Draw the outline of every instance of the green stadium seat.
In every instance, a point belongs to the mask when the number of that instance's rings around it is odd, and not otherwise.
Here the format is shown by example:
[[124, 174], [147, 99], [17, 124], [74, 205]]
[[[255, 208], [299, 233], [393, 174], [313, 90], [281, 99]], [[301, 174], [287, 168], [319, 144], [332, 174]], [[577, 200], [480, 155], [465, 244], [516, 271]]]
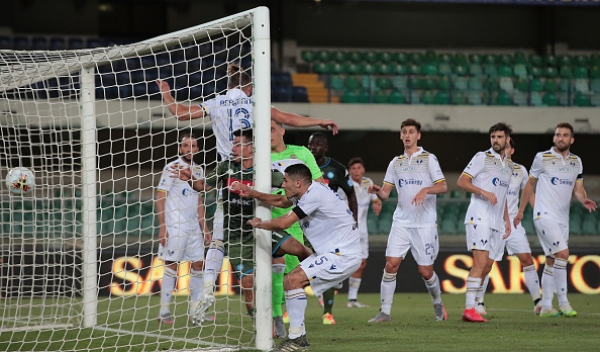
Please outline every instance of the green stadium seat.
[[550, 66], [544, 68], [544, 76], [550, 78], [554, 78], [558, 76], [558, 72], [556, 69], [556, 68]]
[[481, 65], [477, 64], [470, 64], [469, 67], [469, 74], [472, 75], [482, 75], [483, 73], [483, 71]]
[[500, 64], [501, 65], [509, 66], [513, 64], [513, 58], [511, 55], [507, 54], [502, 54], [498, 56], [498, 61]]
[[434, 103], [438, 105], [450, 105], [450, 97], [447, 91], [438, 91], [435, 97], [435, 99]]
[[354, 90], [360, 88], [360, 82], [357, 76], [353, 75], [347, 75], [345, 81], [345, 86], [347, 89]]
[[363, 55], [361, 52], [354, 51], [347, 54], [347, 59], [354, 63], [359, 63], [362, 61]]
[[393, 221], [393, 217], [391, 216], [384, 216], [380, 215], [380, 218], [378, 226], [379, 233], [387, 234], [390, 233]]
[[559, 76], [562, 78], [572, 78], [573, 76], [573, 71], [570, 66], [564, 65], [562, 67], [561, 65], [559, 72]]
[[577, 235], [581, 235], [583, 232], [582, 226], [581, 222], [576, 221], [576, 220], [569, 219], [569, 230], [570, 234]]
[[559, 105], [562, 106], [571, 106], [572, 104], [573, 97], [571, 94], [567, 93], [562, 93], [558, 95]]
[[497, 60], [497, 59], [496, 55], [492, 54], [484, 54], [482, 58], [482, 63], [485, 65], [495, 65]]
[[328, 74], [332, 72], [332, 64], [327, 62], [319, 62], [315, 64], [314, 69], [317, 73], [324, 74]]
[[452, 93], [452, 103], [456, 105], [468, 105], [467, 98], [464, 92], [458, 92], [458, 91]]
[[379, 61], [380, 55], [378, 52], [372, 51], [368, 51], [363, 54], [363, 60], [371, 64], [376, 62]]
[[469, 54], [468, 56], [469, 60], [468, 60], [470, 64], [481, 65], [482, 63], [482, 59], [481, 55], [477, 54]]
[[576, 79], [575, 82], [574, 87], [577, 92], [580, 92], [585, 94], [589, 94], [590, 90], [589, 86], [588, 81], [587, 79]]
[[592, 91], [596, 93], [600, 93], [600, 79], [592, 79], [590, 82], [590, 86]]
[[402, 64], [407, 64], [409, 60], [408, 55], [405, 53], [395, 53], [394, 57], [394, 61], [395, 61]]
[[468, 62], [467, 58], [464, 53], [456, 53], [454, 56], [454, 64], [456, 65], [467, 66], [469, 62]]
[[517, 64], [513, 67], [514, 75], [517, 77], [523, 78], [527, 78], [528, 74], [526, 65], [524, 64]]
[[316, 52], [316, 61], [323, 62], [328, 62], [332, 59], [332, 55], [330, 51], [325, 51], [321, 50]]
[[587, 56], [585, 55], [575, 55], [572, 59], [572, 61], [575, 65], [580, 66], [587, 66], [589, 62], [589, 60]]
[[527, 56], [522, 52], [519, 51], [515, 52], [513, 56], [513, 60], [514, 64], [522, 64], [527, 65], [528, 63]]
[[422, 93], [421, 98], [421, 102], [426, 105], [430, 105], [435, 104], [435, 98], [433, 92], [429, 90], [424, 90]]
[[367, 229], [369, 234], [378, 234], [379, 232], [378, 225], [379, 221], [379, 217], [374, 215], [372, 211], [368, 213], [367, 220]]
[[389, 98], [389, 102], [392, 104], [406, 104], [406, 101], [404, 96], [401, 92], [397, 90], [393, 90], [390, 94]]
[[464, 192], [460, 190], [455, 190], [457, 189], [450, 191], [450, 198], [455, 199], [460, 199], [464, 198]]
[[331, 62], [330, 65], [330, 69], [329, 73], [334, 74], [341, 74], [346, 73], [347, 66], [345, 64], [337, 62]]
[[496, 77], [498, 74], [496, 66], [493, 64], [486, 64], [484, 67], [484, 73], [489, 76], [492, 77]]
[[580, 66], [576, 66], [573, 72], [573, 77], [577, 79], [587, 79], [588, 77], [588, 71], [586, 67]]
[[438, 74], [438, 68], [436, 64], [430, 63], [425, 63], [422, 67], [422, 74], [426, 75], [427, 76], [437, 76]]
[[359, 74], [361, 69], [359, 65], [355, 63], [351, 62], [347, 62], [343, 64], [345, 73], [354, 75], [355, 74]]
[[427, 50], [425, 53], [424, 58], [424, 62], [429, 63], [437, 64], [438, 62], [438, 58], [434, 51], [430, 50]]
[[331, 89], [338, 90], [343, 90], [344, 88], [344, 80], [342, 76], [340, 75], [333, 75], [329, 76], [329, 86]]
[[394, 65], [392, 65], [392, 73], [398, 75], [403, 75], [407, 74], [408, 70], [408, 67], [404, 64], [398, 63]]
[[377, 86], [376, 85], [376, 81], [374, 76], [372, 75], [363, 75], [361, 79], [361, 87], [366, 90], [376, 90]]
[[511, 95], [507, 92], [503, 90], [500, 90], [496, 98], [495, 105], [504, 106], [509, 106], [513, 105], [513, 101]]
[[423, 80], [418, 77], [410, 77], [408, 81], [408, 85], [410, 89], [422, 89], [424, 88], [424, 84]]
[[441, 76], [440, 78], [439, 76], [438, 86], [440, 90], [446, 91], [450, 90], [450, 80], [448, 76]]
[[513, 72], [511, 67], [507, 65], [501, 65], [498, 69], [498, 75], [501, 77], [511, 77], [513, 76]]
[[420, 65], [413, 63], [408, 66], [408, 73], [412, 75], [420, 75], [422, 72], [422, 68]]
[[468, 96], [468, 103], [472, 105], [484, 105], [482, 98], [482, 92], [480, 91], [469, 91]]
[[443, 62], [438, 65], [438, 71], [440, 75], [452, 75], [453, 72], [452, 69], [451, 65], [448, 63], [443, 63]]
[[592, 78], [596, 79], [600, 78], [600, 64], [598, 65], [593, 65], [590, 70], [590, 78]]
[[524, 217], [523, 222], [522, 220], [522, 225], [525, 230], [527, 235], [535, 235], [536, 233], [532, 218], [531, 220], [531, 217]]
[[388, 77], [377, 77], [375, 81], [376, 86], [381, 89], [388, 89], [392, 88], [392, 80]]
[[411, 91], [409, 96], [410, 98], [409, 103], [413, 105], [421, 104], [421, 98], [418, 92], [413, 90], [414, 91]]
[[[456, 77], [454, 80], [454, 88], [457, 90], [462, 91], [466, 91], [468, 88], [468, 82], [466, 77]], [[475, 78], [473, 77], [469, 78], [471, 79]]]
[[535, 78], [533, 80], [532, 78], [530, 82], [531, 84], [531, 91], [534, 92], [540, 92], [544, 90], [544, 86], [543, 82], [539, 79]]
[[358, 103], [358, 97], [355, 91], [353, 90], [346, 90], [343, 94], [340, 101], [343, 103]]
[[534, 77], [538, 78], [543, 76], [544, 74], [543, 70], [540, 68], [536, 66], [532, 66], [530, 69], [531, 76]]
[[555, 55], [545, 55], [544, 58], [544, 62], [547, 66], [551, 66], [554, 67], [558, 66], [558, 61]]
[[465, 76], [468, 74], [468, 70], [466, 65], [462, 65], [458, 64], [454, 66], [454, 73], [459, 76]]
[[541, 93], [538, 91], [534, 91], [536, 92], [532, 92], [530, 96], [531, 104], [533, 106], [538, 107], [542, 107], [546, 105], [543, 102]]
[[338, 63], [341, 63], [346, 61], [348, 57], [348, 53], [343, 51], [333, 51], [331, 55], [331, 60], [332, 60]]
[[426, 89], [430, 90], [434, 90], [438, 88], [438, 81], [437, 77], [428, 77], [424, 79], [423, 80], [423, 88]]
[[555, 93], [553, 92], [546, 92], [543, 97], [543, 103], [548, 106], [553, 107], [558, 106], [558, 99]]
[[359, 65], [361, 73], [369, 75], [375, 74], [376, 72], [376, 70], [375, 65], [374, 65], [370, 63], [361, 63]]
[[498, 79], [494, 78], [486, 78], [484, 84], [484, 86], [485, 90], [494, 92], [499, 90], [499, 84]]
[[556, 93], [558, 90], [558, 84], [555, 79], [549, 78], [545, 80], [544, 85], [544, 90], [547, 92]]
[[393, 88], [397, 89], [398, 90], [403, 90], [407, 89], [407, 80], [405, 76], [402, 76], [398, 75], [393, 77], [392, 84]]
[[451, 54], [445, 53], [440, 53], [438, 56], [438, 62], [442, 63], [451, 64], [453, 63], [453, 58]]
[[515, 91], [513, 94], [513, 104], [517, 106], [528, 106], [528, 99], [526, 93], [518, 91]]
[[422, 64], [424, 60], [424, 56], [422, 53], [418, 52], [413, 52], [415, 53], [409, 53], [408, 55], [408, 59], [411, 63], [420, 65]]
[[558, 65], [561, 66], [570, 66], [571, 64], [571, 56], [569, 55], [560, 55], [557, 57]]
[[573, 102], [575, 106], [582, 107], [587, 107], [591, 106], [589, 97], [583, 93], [579, 92], [578, 91], [575, 95], [574, 102]]
[[512, 78], [508, 77], [500, 77], [499, 82], [500, 89], [508, 92], [512, 92], [514, 89], [514, 84]]
[[393, 69], [394, 69], [393, 65], [388, 64], [384, 63], [376, 63], [375, 65], [376, 73], [378, 73], [384, 75], [388, 75], [393, 73]]
[[569, 79], [562, 79], [560, 82], [560, 88], [561, 92], [569, 92], [569, 91], [573, 92], [574, 90], [574, 82]]
[[393, 53], [389, 52], [381, 52], [379, 58], [382, 63], [390, 64], [388, 63], [395, 61], [395, 56]]
[[538, 66], [538, 67], [543, 65], [543, 58], [539, 55], [535, 55], [535, 54], [529, 56], [529, 64], [531, 64], [533, 66]]
[[440, 229], [440, 233], [445, 234], [455, 234], [457, 233], [457, 229], [456, 222], [452, 220], [447, 219], [443, 219], [441, 223]]
[[301, 57], [304, 61], [308, 63], [312, 63], [316, 61], [316, 54], [314, 51], [308, 50], [303, 50], [301, 53]]
[[529, 90], [529, 83], [526, 79], [522, 78], [517, 78], [514, 83], [514, 88], [519, 91], [522, 92], [528, 92]]
[[373, 102], [379, 104], [386, 104], [390, 101], [389, 100], [387, 93], [384, 91], [376, 91], [373, 98]]
[[479, 77], [470, 77], [468, 83], [469, 88], [470, 90], [479, 91], [483, 90], [483, 82], [481, 78]]
[[363, 90], [359, 90], [358, 95], [358, 103], [364, 104], [367, 103], [371, 103], [371, 93], [370, 91], [366, 89], [361, 89]]
[[590, 59], [589, 61], [591, 65], [600, 65], [600, 54], [594, 53], [590, 55]]
[[600, 93], [594, 93], [591, 97], [591, 105], [596, 107], [600, 107]]

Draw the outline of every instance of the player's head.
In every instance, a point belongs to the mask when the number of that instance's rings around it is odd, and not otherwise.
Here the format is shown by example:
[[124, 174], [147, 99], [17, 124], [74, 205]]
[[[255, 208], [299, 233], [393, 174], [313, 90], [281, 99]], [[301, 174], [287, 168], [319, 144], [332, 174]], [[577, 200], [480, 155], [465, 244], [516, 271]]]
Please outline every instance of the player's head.
[[274, 120], [271, 120], [271, 147], [272, 151], [276, 152], [282, 151], [281, 148], [285, 148], [284, 136], [285, 134], [285, 128], [283, 124]]
[[253, 138], [252, 129], [240, 129], [233, 132], [234, 140], [233, 139], [232, 155], [235, 162], [241, 162], [250, 158], [253, 156]]
[[416, 146], [418, 141], [421, 137], [420, 130], [422, 125], [414, 119], [410, 118], [405, 120], [401, 124], [401, 139], [403, 142], [405, 150], [412, 148]]
[[491, 126], [489, 130], [490, 140], [493, 150], [498, 153], [503, 153], [506, 147], [512, 133], [512, 129], [511, 126], [503, 122], [499, 122]]
[[228, 83], [228, 89], [240, 88], [247, 96], [252, 96], [252, 82], [250, 77], [239, 65], [235, 64], [230, 64], [227, 69]]
[[308, 148], [314, 156], [316, 160], [323, 158], [328, 150], [328, 141], [326, 135], [320, 132], [317, 132], [312, 134], [309, 138], [308, 144]]
[[365, 171], [364, 162], [362, 158], [358, 157], [353, 157], [348, 163], [348, 170], [350, 175], [352, 179], [358, 182], [361, 180], [364, 175]]
[[186, 132], [181, 134], [179, 138], [179, 153], [180, 157], [184, 159], [186, 162], [191, 163], [193, 159], [194, 154], [198, 153], [199, 149], [198, 145], [197, 138], [193, 133]]
[[294, 197], [299, 198], [304, 194], [312, 182], [312, 174], [310, 170], [306, 165], [302, 164], [296, 164], [289, 166], [285, 169], [284, 180], [282, 187], [283, 187], [286, 193], [286, 197], [290, 198]]
[[570, 123], [562, 122], [557, 125], [554, 133], [553, 142], [556, 149], [561, 152], [568, 151], [570, 147], [574, 142], [574, 131], [573, 127]]
[[507, 145], [505, 149], [505, 152], [506, 158], [512, 159], [510, 158], [514, 155], [515, 149], [515, 143], [513, 138], [512, 136], [509, 140], [509, 142]]

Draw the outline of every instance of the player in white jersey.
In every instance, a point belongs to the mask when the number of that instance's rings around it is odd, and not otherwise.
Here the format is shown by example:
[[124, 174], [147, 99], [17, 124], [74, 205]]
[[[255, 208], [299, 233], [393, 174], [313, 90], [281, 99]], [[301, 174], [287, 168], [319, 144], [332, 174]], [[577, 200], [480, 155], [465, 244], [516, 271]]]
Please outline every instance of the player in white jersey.
[[[554, 146], [549, 150], [536, 154], [530, 172], [529, 179], [522, 193], [521, 202], [518, 212], [514, 219], [514, 224], [518, 225], [522, 220], [525, 207], [525, 202], [535, 190], [535, 202], [533, 214], [535, 228], [546, 257], [546, 261], [542, 277], [542, 309], [540, 313], [540, 317], [548, 317], [561, 316], [573, 317], [578, 314], [571, 306], [567, 297], [567, 267], [569, 255], [568, 241], [569, 237], [569, 216], [571, 197], [573, 193], [578, 201], [590, 212], [595, 211], [597, 207], [596, 203], [588, 198], [583, 185], [583, 166], [580, 158], [570, 152], [570, 147], [574, 142], [574, 128], [568, 123], [564, 122], [557, 125], [553, 139]], [[555, 291], [558, 297], [559, 311], [554, 310], [552, 304]]]
[[[509, 255], [515, 255], [519, 260], [521, 264], [526, 285], [533, 300], [534, 308], [534, 313], [539, 315], [541, 308], [541, 304], [539, 278], [535, 267], [525, 229], [520, 224], [513, 229], [511, 234], [508, 238], [504, 240], [504, 244], [507, 249]], [[514, 166], [512, 175], [507, 193], [507, 202], [509, 217], [512, 220], [518, 212], [519, 192], [525, 187], [528, 177], [527, 169], [523, 166], [513, 162]], [[485, 308], [484, 301], [484, 297], [489, 281], [489, 275], [486, 275], [483, 285], [483, 289], [477, 292], [476, 300], [478, 304], [475, 310], [481, 315], [487, 314]], [[514, 139], [511, 137], [505, 151], [506, 158], [512, 159], [514, 152]], [[505, 250], [502, 250], [494, 260], [501, 261]], [[535, 197], [532, 193], [528, 203], [533, 206]]]
[[348, 170], [354, 186], [357, 201], [358, 213], [357, 218], [359, 229], [361, 236], [360, 240], [362, 249], [362, 260], [360, 268], [349, 278], [348, 298], [347, 307], [365, 308], [369, 306], [358, 301], [357, 298], [362, 279], [362, 274], [366, 266], [367, 259], [369, 254], [369, 244], [367, 222], [367, 216], [369, 208], [372, 204], [374, 214], [378, 216], [381, 210], [382, 203], [379, 200], [376, 195], [368, 193], [368, 188], [375, 184], [370, 178], [364, 177], [365, 171], [364, 163], [363, 159], [359, 157], [351, 158], [348, 164]]
[[[230, 64], [227, 71], [228, 81], [227, 91], [223, 94], [219, 94], [214, 98], [197, 105], [186, 105], [176, 102], [171, 93], [171, 88], [167, 82], [160, 80], [156, 81], [163, 99], [171, 113], [181, 120], [209, 117], [212, 125], [212, 129], [217, 141], [217, 150], [221, 161], [227, 160], [231, 155], [234, 131], [253, 127], [252, 78], [237, 65]], [[205, 275], [204, 279], [205, 285], [204, 293], [208, 293], [208, 287], [214, 286], [216, 275], [221, 269], [224, 254], [223, 231], [223, 208], [219, 199], [213, 221], [213, 238], [206, 256]], [[271, 112], [272, 119], [281, 123], [297, 127], [320, 126], [326, 129], [332, 128], [334, 135], [338, 130], [338, 126], [333, 120], [310, 118], [282, 111], [272, 107]]]
[[369, 193], [375, 193], [380, 200], [386, 200], [395, 186], [398, 193], [398, 203], [393, 216], [393, 223], [388, 239], [386, 254], [386, 263], [381, 283], [381, 311], [370, 322], [387, 322], [391, 320], [391, 309], [396, 286], [396, 278], [401, 262], [405, 257], [409, 249], [417, 263], [419, 272], [432, 298], [436, 320], [447, 320], [447, 314], [442, 302], [440, 284], [437, 274], [433, 271], [433, 265], [439, 251], [439, 243], [437, 229], [436, 194], [447, 192], [447, 184], [436, 157], [417, 145], [421, 137], [420, 130], [422, 125], [414, 119], [408, 119], [402, 122], [400, 136], [404, 146], [404, 153], [391, 161], [386, 172], [383, 187], [374, 185], [369, 188]]
[[290, 320], [289, 337], [275, 351], [305, 351], [309, 346], [305, 329], [304, 319], [307, 303], [304, 287], [310, 285], [315, 293], [318, 294], [336, 285], [347, 278], [359, 268], [361, 260], [360, 234], [353, 216], [346, 202], [342, 201], [337, 194], [324, 184], [312, 181], [311, 171], [306, 165], [298, 164], [287, 167], [285, 171], [283, 187], [287, 193], [283, 196], [252, 191], [249, 195], [278, 207], [295, 206], [287, 215], [264, 222], [259, 217], [248, 221], [252, 227], [275, 231], [288, 228], [298, 220], [306, 237], [312, 243], [315, 253], [304, 260], [292, 272], [285, 276], [284, 283], [286, 302]]
[[165, 324], [173, 324], [173, 319], [170, 312], [170, 302], [177, 278], [178, 263], [185, 259], [191, 261], [190, 280], [190, 301], [189, 310], [192, 317], [201, 300], [203, 280], [202, 266], [204, 257], [204, 242], [209, 243], [211, 239], [211, 234], [208, 229], [205, 218], [205, 211], [201, 194], [192, 189], [187, 182], [170, 177], [171, 169], [181, 166], [191, 168], [195, 178], [203, 178], [204, 174], [202, 168], [194, 163], [193, 156], [199, 150], [196, 137], [190, 133], [182, 134], [179, 144], [179, 151], [180, 157], [166, 166], [163, 171], [157, 192], [156, 208], [158, 213], [159, 227], [159, 256], [165, 263], [161, 292], [161, 306], [159, 316], [159, 321]]
[[466, 281], [466, 305], [463, 315], [463, 320], [471, 322], [487, 322], [476, 310], [476, 295], [479, 290], [483, 290], [484, 279], [491, 269], [495, 258], [504, 250], [502, 240], [508, 238], [511, 232], [511, 227], [506, 199], [507, 193], [513, 170], [513, 163], [504, 153], [512, 132], [511, 127], [504, 123], [498, 123], [489, 128], [490, 139], [492, 147], [488, 150], [476, 153], [457, 181], [457, 186], [472, 194], [471, 201], [465, 217], [467, 248], [473, 254], [473, 264]]

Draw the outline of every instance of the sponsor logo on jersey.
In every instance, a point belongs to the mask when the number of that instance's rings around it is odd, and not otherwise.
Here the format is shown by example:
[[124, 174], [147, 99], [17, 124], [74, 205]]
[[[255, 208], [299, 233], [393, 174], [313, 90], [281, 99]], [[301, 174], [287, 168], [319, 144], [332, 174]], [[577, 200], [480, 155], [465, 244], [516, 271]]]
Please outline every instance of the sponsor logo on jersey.
[[495, 186], [505, 187], [508, 188], [509, 184], [508, 182], [500, 180], [499, 178], [493, 178], [492, 180], [492, 184]]
[[188, 188], [184, 188], [183, 190], [182, 188], [182, 194], [183, 196], [187, 196], [192, 194], [192, 190]]
[[241, 180], [233, 178], [232, 179], [231, 177], [227, 179], [227, 183], [226, 185], [229, 189], [231, 193], [240, 194], [240, 191], [235, 190], [231, 189], [231, 186], [236, 183], [241, 183], [251, 187], [253, 186], [253, 181], [251, 180]]
[[398, 186], [401, 188], [406, 185], [414, 185], [421, 186], [423, 182], [422, 180], [414, 179], [399, 179], [398, 182]]
[[561, 179], [557, 177], [552, 177], [550, 180], [550, 182], [554, 185], [566, 185], [573, 186], [574, 182], [572, 180], [566, 179]]
[[415, 171], [415, 167], [413, 166], [404, 166], [406, 167], [402, 167], [401, 166], [400, 171], [405, 172], [410, 172]]
[[507, 195], [514, 196], [518, 195], [519, 191], [517, 190], [512, 190], [514, 191], [509, 190], [507, 193]]
[[562, 166], [563, 167], [559, 167], [558, 170], [558, 171], [565, 172], [570, 172], [571, 170], [571, 168], [570, 167]]

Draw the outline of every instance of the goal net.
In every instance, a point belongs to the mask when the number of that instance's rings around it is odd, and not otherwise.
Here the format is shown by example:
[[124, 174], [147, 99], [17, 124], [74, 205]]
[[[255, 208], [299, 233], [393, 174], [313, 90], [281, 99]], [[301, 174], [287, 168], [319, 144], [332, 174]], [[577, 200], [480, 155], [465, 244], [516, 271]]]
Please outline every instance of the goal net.
[[[136, 43], [70, 51], [0, 51], [0, 175], [3, 179], [11, 168], [26, 167], [33, 171], [36, 185], [32, 193], [19, 196], [1, 186], [0, 231], [0, 350], [95, 350], [210, 350], [219, 351], [255, 348], [266, 350], [272, 346], [270, 275], [270, 242], [265, 231], [256, 231], [255, 280], [255, 323], [248, 314], [239, 283], [226, 257], [214, 288], [215, 303], [208, 310], [202, 323], [192, 325], [190, 300], [192, 267], [185, 255], [176, 268], [175, 286], [166, 305], [170, 320], [158, 320], [165, 307], [165, 299], [160, 300], [166, 265], [159, 253], [160, 214], [157, 208], [159, 185], [166, 166], [181, 156], [180, 137], [188, 132], [196, 136], [199, 150], [192, 158], [206, 175], [216, 167], [219, 158], [210, 117], [178, 121], [159, 92], [158, 80], [168, 83], [174, 100], [186, 106], [196, 106], [226, 92], [228, 88], [228, 64], [236, 64], [252, 76], [256, 188], [269, 192], [269, 185], [261, 183], [269, 173], [270, 145], [259, 141], [268, 141], [270, 121], [270, 50], [268, 9], [262, 7], [191, 28]], [[215, 190], [201, 194], [208, 229], [212, 229], [218, 194]], [[256, 212], [264, 218], [270, 215], [269, 209], [257, 207]]]

